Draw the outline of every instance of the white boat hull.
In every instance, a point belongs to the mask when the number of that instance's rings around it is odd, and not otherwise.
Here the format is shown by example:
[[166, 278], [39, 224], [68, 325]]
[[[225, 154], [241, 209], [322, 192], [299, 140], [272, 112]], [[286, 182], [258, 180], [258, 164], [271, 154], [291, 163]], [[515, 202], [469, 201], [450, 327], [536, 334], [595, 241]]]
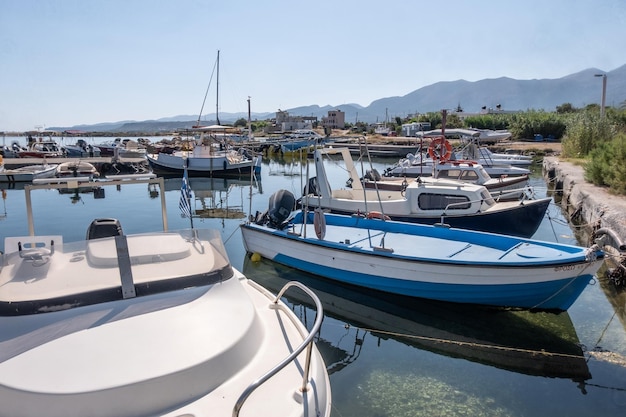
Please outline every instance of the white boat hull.
[[240, 160], [231, 158], [227, 155], [222, 155], [197, 157], [192, 155], [171, 154], [160, 153], [155, 155], [148, 155], [147, 158], [149, 163], [155, 172], [166, 173], [182, 173], [184, 169], [184, 163], [187, 162], [187, 168], [190, 175], [239, 175], [249, 173], [253, 167], [253, 161], [248, 159]]
[[[326, 214], [325, 238], [318, 240], [312, 218], [303, 230], [300, 222], [281, 231], [253, 223], [240, 226], [246, 250], [285, 265], [342, 282], [386, 292], [452, 302], [527, 308], [566, 310], [580, 294], [602, 263], [602, 258], [588, 262], [584, 256], [569, 262], [553, 248], [535, 244], [529, 241], [489, 234], [474, 234], [494, 241], [502, 238], [523, 243], [506, 251], [463, 241], [475, 232], [401, 223]], [[381, 231], [377, 227], [388, 228], [395, 231]]]
[[[301, 286], [319, 309], [311, 332], [279, 298], [232, 268], [218, 230], [199, 229], [137, 234], [124, 234], [120, 223], [113, 219], [97, 219], [88, 228], [86, 241], [64, 243], [62, 236], [18, 236], [6, 238], [0, 273], [0, 417], [35, 417], [228, 416], [331, 416], [330, 384], [325, 364], [313, 340], [322, 323], [323, 308], [313, 293]], [[163, 178], [138, 179], [126, 177], [101, 181], [72, 179], [79, 187], [122, 186], [132, 183], [159, 183], [164, 204]], [[54, 183], [36, 184], [26, 189], [29, 229], [33, 230], [29, 193], [33, 189], [50, 189], [68, 187], [59, 180]], [[167, 215], [164, 205], [161, 209], [165, 230]]]
[[34, 165], [13, 169], [5, 169], [0, 165], [0, 182], [7, 182], [11, 183], [18, 182], [31, 182], [35, 179], [50, 178], [55, 176], [57, 165], [54, 164], [50, 165]]

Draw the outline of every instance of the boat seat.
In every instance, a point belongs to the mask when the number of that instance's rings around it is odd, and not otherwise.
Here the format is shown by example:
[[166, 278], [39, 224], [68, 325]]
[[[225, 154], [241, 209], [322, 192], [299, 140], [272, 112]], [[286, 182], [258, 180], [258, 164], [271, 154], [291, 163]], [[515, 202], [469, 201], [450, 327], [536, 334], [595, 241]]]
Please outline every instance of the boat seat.
[[88, 229], [86, 238], [87, 240], [96, 239], [121, 235], [123, 234], [122, 228], [119, 220], [111, 218], [100, 218], [92, 221]]

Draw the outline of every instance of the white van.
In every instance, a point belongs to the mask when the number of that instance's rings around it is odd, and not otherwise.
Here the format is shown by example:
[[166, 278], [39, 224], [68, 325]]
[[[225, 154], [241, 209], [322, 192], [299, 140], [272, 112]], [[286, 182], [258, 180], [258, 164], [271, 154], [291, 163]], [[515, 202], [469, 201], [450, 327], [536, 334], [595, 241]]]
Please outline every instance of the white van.
[[314, 139], [321, 138], [323, 137], [316, 132], [312, 130], [304, 129], [294, 130], [293, 132], [290, 136], [290, 138], [299, 139]]

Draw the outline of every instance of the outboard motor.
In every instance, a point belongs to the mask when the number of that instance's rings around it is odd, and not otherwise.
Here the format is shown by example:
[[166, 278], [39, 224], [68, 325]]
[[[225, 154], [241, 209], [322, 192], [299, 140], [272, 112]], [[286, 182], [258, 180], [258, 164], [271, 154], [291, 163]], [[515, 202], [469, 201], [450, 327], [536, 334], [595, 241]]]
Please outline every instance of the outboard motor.
[[380, 181], [382, 178], [379, 172], [378, 172], [375, 168], [371, 170], [367, 170], [365, 175], [364, 178], [371, 181]]
[[295, 208], [295, 203], [296, 201], [294, 195], [290, 192], [284, 189], [276, 192], [270, 197], [269, 202], [268, 214], [270, 227], [281, 228], [281, 226], [290, 215]]

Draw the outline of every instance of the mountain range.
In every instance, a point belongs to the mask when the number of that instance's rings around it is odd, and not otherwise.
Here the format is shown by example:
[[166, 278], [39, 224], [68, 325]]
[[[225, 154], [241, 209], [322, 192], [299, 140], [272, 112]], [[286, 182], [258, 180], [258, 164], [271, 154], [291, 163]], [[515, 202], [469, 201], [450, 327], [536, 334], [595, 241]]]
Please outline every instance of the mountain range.
[[[591, 104], [600, 104], [602, 96], [602, 81], [598, 74], [607, 74], [606, 106], [618, 107], [626, 103], [626, 64], [616, 69], [608, 72], [593, 68], [588, 69], [556, 79], [518, 80], [506, 77], [479, 80], [474, 82], [463, 80], [439, 82], [413, 91], [404, 96], [383, 98], [373, 101], [367, 108], [357, 104], [327, 105], [323, 106], [313, 105], [287, 109], [283, 109], [293, 116], [317, 116], [319, 120], [327, 115], [329, 110], [341, 110], [345, 112], [345, 120], [350, 123], [358, 121], [367, 123], [382, 122], [386, 118], [405, 117], [410, 114], [431, 112], [446, 109], [455, 110], [460, 108], [467, 113], [479, 113], [483, 107], [495, 109], [499, 106], [504, 111], [516, 111], [537, 110], [554, 111], [557, 106], [568, 103], [578, 108]], [[171, 131], [182, 128], [188, 128], [195, 124], [198, 115], [179, 115], [155, 120], [137, 121], [125, 121], [67, 127], [54, 127], [49, 130], [115, 131], [126, 132]], [[247, 119], [247, 113], [220, 113], [220, 122], [231, 123], [242, 118]], [[252, 120], [266, 120], [275, 117], [275, 112], [251, 113]], [[215, 113], [203, 117], [204, 122], [211, 124], [215, 122]]]

